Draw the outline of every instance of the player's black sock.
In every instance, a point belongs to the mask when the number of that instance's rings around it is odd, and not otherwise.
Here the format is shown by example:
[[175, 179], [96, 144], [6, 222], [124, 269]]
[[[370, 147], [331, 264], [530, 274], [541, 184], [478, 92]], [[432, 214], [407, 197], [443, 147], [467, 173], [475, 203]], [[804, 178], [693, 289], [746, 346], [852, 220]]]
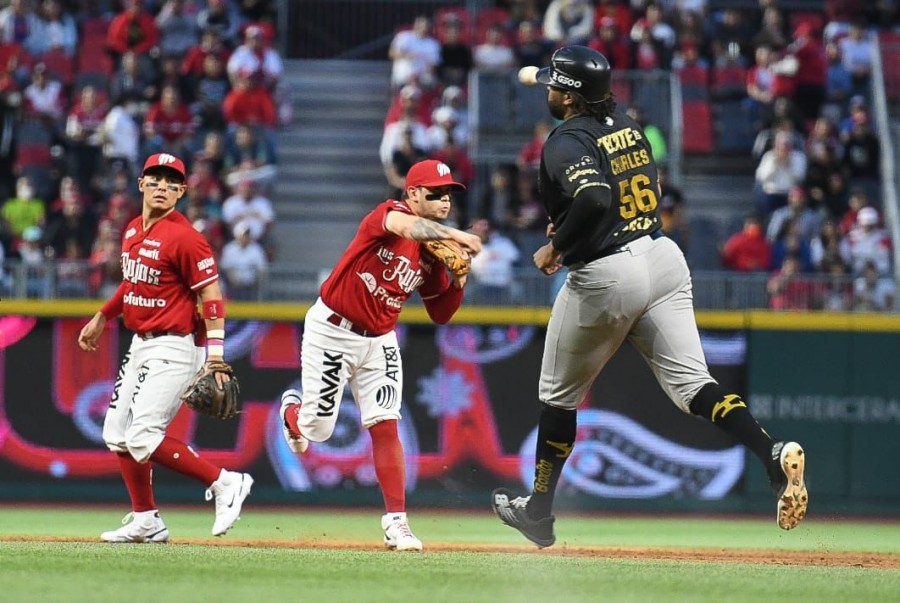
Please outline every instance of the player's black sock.
[[540, 519], [551, 514], [555, 492], [563, 467], [573, 448], [576, 436], [577, 414], [576, 410], [565, 410], [544, 404], [540, 417], [536, 449], [534, 486], [532, 496], [527, 508], [529, 516], [533, 519]]
[[712, 383], [704, 386], [693, 399], [690, 405], [690, 410], [694, 414], [710, 420], [713, 424], [734, 437], [751, 451], [758, 456], [765, 466], [769, 466], [773, 440], [759, 424], [752, 415], [743, 399], [738, 395], [727, 391], [720, 385]]

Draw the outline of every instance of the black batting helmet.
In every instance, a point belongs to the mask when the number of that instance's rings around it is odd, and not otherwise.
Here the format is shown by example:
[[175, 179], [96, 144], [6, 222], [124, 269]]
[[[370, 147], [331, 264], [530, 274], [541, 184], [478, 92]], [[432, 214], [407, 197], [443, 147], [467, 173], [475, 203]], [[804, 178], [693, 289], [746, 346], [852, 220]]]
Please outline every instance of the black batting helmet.
[[611, 67], [605, 56], [596, 50], [583, 46], [566, 46], [554, 51], [551, 60], [551, 66], [539, 70], [535, 78], [539, 83], [567, 90], [579, 94], [589, 103], [600, 102], [610, 97], [611, 83]]

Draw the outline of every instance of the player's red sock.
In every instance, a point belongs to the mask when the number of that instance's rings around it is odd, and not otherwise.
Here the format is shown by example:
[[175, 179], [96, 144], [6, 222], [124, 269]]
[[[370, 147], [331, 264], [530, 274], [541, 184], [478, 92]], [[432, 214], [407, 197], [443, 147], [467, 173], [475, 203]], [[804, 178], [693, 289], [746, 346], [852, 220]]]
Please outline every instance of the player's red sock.
[[373, 453], [376, 475], [383, 494], [386, 512], [391, 513], [405, 511], [405, 472], [404, 453], [398, 434], [396, 420], [386, 420], [373, 425], [369, 430], [373, 445]]
[[208, 486], [218, 479], [221, 472], [220, 468], [203, 459], [187, 445], [173, 438], [166, 436], [151, 456], [151, 460], [179, 473], [193, 478], [204, 483]]
[[131, 500], [133, 512], [142, 512], [157, 509], [154, 498], [152, 487], [152, 469], [150, 463], [139, 463], [127, 452], [119, 452], [117, 455], [121, 473]]
[[287, 408], [284, 414], [284, 420], [290, 433], [295, 436], [301, 436], [302, 434], [298, 424], [299, 418], [299, 413], [301, 406], [300, 404], [290, 404]]

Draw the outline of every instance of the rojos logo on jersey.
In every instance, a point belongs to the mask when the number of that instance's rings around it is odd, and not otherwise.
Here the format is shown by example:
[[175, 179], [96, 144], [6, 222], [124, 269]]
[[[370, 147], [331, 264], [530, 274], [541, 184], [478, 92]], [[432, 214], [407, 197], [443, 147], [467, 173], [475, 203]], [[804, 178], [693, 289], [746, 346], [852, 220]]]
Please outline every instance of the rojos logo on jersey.
[[577, 89], [583, 86], [581, 81], [572, 78], [556, 71], [552, 71], [551, 74], [551, 79], [556, 82], [565, 86], [571, 87]]

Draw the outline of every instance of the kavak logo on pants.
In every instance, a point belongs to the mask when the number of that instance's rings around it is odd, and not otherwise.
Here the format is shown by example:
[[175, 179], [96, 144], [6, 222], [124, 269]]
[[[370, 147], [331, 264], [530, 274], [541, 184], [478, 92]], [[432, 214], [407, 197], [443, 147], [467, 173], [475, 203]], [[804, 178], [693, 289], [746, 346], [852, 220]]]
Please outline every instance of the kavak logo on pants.
[[337, 398], [342, 392], [339, 391], [340, 376], [343, 354], [340, 352], [331, 352], [325, 351], [321, 375], [322, 385], [318, 407], [317, 416], [322, 417], [333, 416]]

